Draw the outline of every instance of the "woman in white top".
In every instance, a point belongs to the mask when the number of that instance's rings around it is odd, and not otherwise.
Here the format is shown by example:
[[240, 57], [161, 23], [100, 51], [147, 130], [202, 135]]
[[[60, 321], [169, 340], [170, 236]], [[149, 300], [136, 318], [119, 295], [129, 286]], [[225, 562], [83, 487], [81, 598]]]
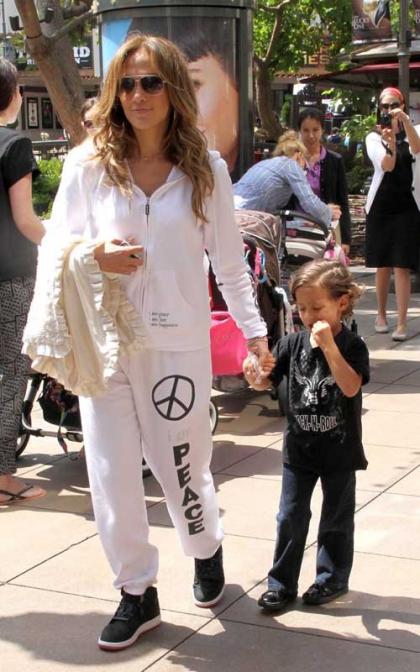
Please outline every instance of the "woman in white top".
[[267, 351], [266, 328], [256, 308], [244, 261], [242, 240], [235, 224], [231, 184], [226, 165], [217, 152], [208, 152], [201, 132], [197, 128], [197, 104], [184, 57], [171, 41], [158, 37], [137, 35], [128, 39], [118, 50], [111, 63], [93, 117], [95, 129], [92, 158], [83, 158], [86, 148], [77, 148], [68, 160], [53, 211], [53, 221], [64, 226], [68, 233], [99, 240], [94, 254], [101, 271], [120, 273], [128, 297], [142, 319], [144, 334], [143, 350], [120, 360], [120, 370], [111, 379], [108, 391], [101, 397], [80, 397], [80, 404], [92, 498], [100, 537], [123, 598], [117, 611], [98, 639], [100, 648], [118, 650], [133, 644], [141, 633], [159, 624], [160, 618], [156, 587], [159, 552], [148, 540], [148, 526], [141, 472], [143, 454], [165, 492], [167, 505], [186, 555], [195, 557], [194, 600], [198, 606], [209, 607], [219, 602], [224, 588], [221, 542], [223, 537], [210, 465], [212, 445], [208, 414], [211, 380], [209, 337], [210, 318], [207, 279], [202, 262], [205, 248], [231, 313], [248, 340], [249, 348], [262, 358]]
[[377, 267], [376, 276], [376, 289], [378, 310], [375, 325], [376, 333], [387, 333], [389, 329], [387, 318], [387, 303], [391, 272], [394, 272], [398, 319], [397, 325], [392, 335], [394, 341], [404, 341], [407, 337], [407, 313], [411, 289], [410, 284], [410, 270], [417, 270], [419, 262], [420, 224], [420, 197], [416, 161], [420, 161], [420, 137], [406, 113], [403, 95], [398, 89], [390, 87], [383, 90], [379, 99], [379, 124], [378, 129], [368, 134], [366, 141], [367, 152], [374, 166], [374, 174], [367, 198], [366, 210], [367, 214], [366, 233], [366, 266]]

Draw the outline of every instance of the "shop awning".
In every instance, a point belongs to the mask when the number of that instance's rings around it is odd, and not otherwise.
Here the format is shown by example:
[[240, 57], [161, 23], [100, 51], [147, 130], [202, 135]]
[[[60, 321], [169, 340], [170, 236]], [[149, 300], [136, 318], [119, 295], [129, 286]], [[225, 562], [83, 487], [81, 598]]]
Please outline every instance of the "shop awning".
[[[382, 88], [383, 85], [396, 85], [398, 81], [398, 62], [388, 62], [386, 63], [377, 63], [358, 66], [348, 69], [300, 79], [300, 84], [315, 84], [321, 87], [328, 88], [335, 86], [344, 88], [365, 89], [369, 88], [376, 89]], [[410, 88], [415, 89], [420, 89], [420, 59], [409, 63], [410, 77]]]

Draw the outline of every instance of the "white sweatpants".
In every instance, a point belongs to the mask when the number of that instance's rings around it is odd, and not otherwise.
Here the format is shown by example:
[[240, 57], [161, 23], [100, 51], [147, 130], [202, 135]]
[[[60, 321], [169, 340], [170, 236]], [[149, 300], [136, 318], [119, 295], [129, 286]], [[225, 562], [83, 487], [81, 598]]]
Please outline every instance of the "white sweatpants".
[[209, 415], [209, 402], [211, 386], [211, 367], [209, 351], [205, 349], [191, 352], [172, 352], [144, 350], [120, 361], [120, 370], [111, 378], [108, 392], [104, 396], [92, 398], [80, 397], [80, 407], [90, 485], [96, 522], [103, 547], [115, 576], [114, 586], [133, 594], [141, 594], [157, 580], [158, 562], [158, 549], [149, 542], [149, 531], [141, 469], [143, 455], [164, 490], [168, 509], [186, 555], [198, 558], [210, 558], [220, 545], [223, 537], [213, 479], [209, 467], [212, 449]]

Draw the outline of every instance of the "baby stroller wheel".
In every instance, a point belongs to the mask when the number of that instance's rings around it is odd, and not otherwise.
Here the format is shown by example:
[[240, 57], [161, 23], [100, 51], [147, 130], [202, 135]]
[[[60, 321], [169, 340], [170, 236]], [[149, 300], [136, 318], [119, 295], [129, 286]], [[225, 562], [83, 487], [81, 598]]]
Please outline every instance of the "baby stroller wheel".
[[[16, 452], [15, 454], [17, 459], [22, 454], [27, 446], [28, 443], [30, 438], [30, 434], [23, 429], [21, 429], [19, 433], [18, 439], [16, 445]], [[28, 422], [30, 425], [30, 419], [29, 417]]]
[[40, 384], [41, 379], [40, 375], [35, 374], [32, 378], [31, 383], [26, 393], [22, 407], [21, 424], [18, 438], [16, 446], [16, 458], [18, 458], [24, 451], [28, 443], [31, 436], [30, 432], [25, 429], [25, 424], [30, 427], [32, 426], [31, 415], [34, 400]]
[[215, 403], [211, 398], [210, 401], [209, 409], [210, 415], [210, 424], [212, 435], [216, 431], [218, 420], [218, 411], [217, 407]]

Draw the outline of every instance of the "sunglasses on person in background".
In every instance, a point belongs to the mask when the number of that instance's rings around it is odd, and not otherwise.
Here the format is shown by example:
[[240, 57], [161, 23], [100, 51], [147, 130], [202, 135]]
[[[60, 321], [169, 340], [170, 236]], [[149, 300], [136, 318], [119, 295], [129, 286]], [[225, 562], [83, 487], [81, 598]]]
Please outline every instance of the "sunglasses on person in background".
[[380, 104], [380, 108], [384, 110], [387, 110], [391, 109], [391, 110], [400, 108], [401, 105], [402, 104], [398, 102], [394, 102], [389, 104], [387, 103], [382, 103]]
[[136, 85], [139, 84], [142, 90], [149, 95], [159, 95], [163, 90], [166, 82], [158, 75], [142, 75], [138, 76], [125, 76], [121, 78], [119, 83], [120, 91], [129, 94], [133, 93], [136, 88]]
[[94, 126], [93, 121], [89, 120], [83, 120], [82, 125], [83, 123], [84, 128], [88, 129], [92, 129]]

